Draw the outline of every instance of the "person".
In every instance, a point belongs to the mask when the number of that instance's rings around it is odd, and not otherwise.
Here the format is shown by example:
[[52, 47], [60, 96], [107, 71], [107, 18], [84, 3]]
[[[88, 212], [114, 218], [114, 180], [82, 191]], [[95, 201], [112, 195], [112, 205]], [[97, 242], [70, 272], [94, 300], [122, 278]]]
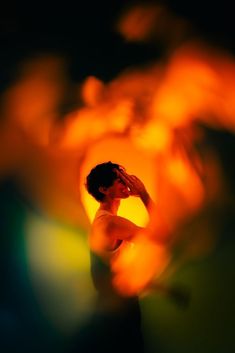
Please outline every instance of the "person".
[[123, 217], [117, 215], [121, 200], [133, 196], [139, 197], [149, 212], [153, 203], [143, 183], [135, 175], [129, 175], [125, 172], [124, 168], [111, 162], [109, 162], [100, 164], [93, 168], [87, 178], [87, 191], [101, 204], [95, 216], [89, 241], [92, 249], [108, 262], [111, 259], [116, 251], [120, 251], [122, 247], [127, 243], [130, 244], [131, 240], [141, 228], [132, 222]]
[[136, 235], [142, 228], [125, 218], [117, 215], [121, 200], [125, 199], [131, 196], [139, 197], [149, 212], [153, 203], [143, 183], [136, 176], [127, 174], [123, 167], [117, 164], [110, 162], [106, 162], [98, 165], [92, 169], [86, 179], [86, 184], [87, 190], [100, 204], [93, 221], [89, 238], [89, 243], [91, 251], [91, 272], [94, 284], [98, 294], [96, 322], [96, 329], [91, 340], [96, 352], [100, 350], [103, 352], [109, 351], [116, 352], [124, 351], [144, 352], [144, 346], [141, 328], [141, 318], [140, 307], [137, 295], [127, 296], [122, 295], [115, 287], [113, 282], [112, 261], [124, 248], [133, 246], [133, 240]]

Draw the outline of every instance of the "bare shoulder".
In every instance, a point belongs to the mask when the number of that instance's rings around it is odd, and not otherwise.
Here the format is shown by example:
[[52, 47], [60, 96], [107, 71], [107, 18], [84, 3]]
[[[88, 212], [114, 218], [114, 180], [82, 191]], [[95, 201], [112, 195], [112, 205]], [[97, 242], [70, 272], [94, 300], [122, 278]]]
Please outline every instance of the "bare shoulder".
[[92, 231], [89, 238], [90, 245], [92, 249], [98, 253], [102, 254], [102, 252], [107, 250], [113, 247], [113, 246], [117, 240], [130, 240], [134, 238], [138, 231], [142, 229], [142, 228], [125, 218], [120, 216], [105, 213], [99, 215], [94, 221], [92, 227]]
[[127, 219], [123, 217], [114, 215], [110, 215], [110, 216], [111, 217], [107, 218], [106, 229], [105, 229], [107, 233], [119, 239], [123, 239], [132, 238], [138, 231], [142, 229], [142, 228], [138, 226], [134, 223]]

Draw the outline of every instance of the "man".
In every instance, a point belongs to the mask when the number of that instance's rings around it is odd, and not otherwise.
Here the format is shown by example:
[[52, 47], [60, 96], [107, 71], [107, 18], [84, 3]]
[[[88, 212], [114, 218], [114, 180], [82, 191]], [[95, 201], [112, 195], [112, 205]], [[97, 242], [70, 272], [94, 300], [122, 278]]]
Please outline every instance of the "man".
[[124, 248], [133, 246], [133, 239], [142, 228], [130, 221], [117, 215], [118, 210], [121, 200], [133, 196], [139, 196], [148, 211], [153, 203], [143, 183], [135, 176], [128, 175], [122, 167], [111, 162], [100, 164], [93, 168], [87, 177], [86, 184], [88, 192], [100, 203], [99, 209], [96, 213], [92, 226], [89, 242], [91, 250], [91, 270], [94, 283], [98, 293], [98, 297], [96, 321], [96, 331], [92, 338], [95, 350], [104, 352], [108, 351], [117, 352], [124, 351], [144, 352], [143, 343], [141, 331], [140, 310], [137, 296], [126, 297], [121, 295], [113, 285], [112, 261]]
[[90, 243], [92, 250], [108, 261], [113, 257], [114, 253], [118, 250], [126, 243], [131, 241], [131, 240], [141, 228], [136, 225], [132, 222], [124, 218], [117, 215], [121, 200], [129, 197], [130, 196], [139, 196], [148, 211], [153, 203], [142, 182], [135, 176], [128, 175], [123, 168], [116, 164], [109, 162], [107, 163], [99, 164], [91, 171], [87, 178], [87, 190], [100, 204], [100, 206], [93, 221], [92, 230], [90, 237]]

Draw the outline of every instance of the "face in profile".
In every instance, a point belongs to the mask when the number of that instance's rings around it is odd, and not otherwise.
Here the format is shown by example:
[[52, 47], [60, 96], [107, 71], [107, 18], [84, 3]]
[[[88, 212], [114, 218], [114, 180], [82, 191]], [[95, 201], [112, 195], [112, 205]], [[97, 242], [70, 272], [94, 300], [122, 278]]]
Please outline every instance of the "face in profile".
[[124, 183], [125, 182], [118, 177], [115, 179], [112, 185], [106, 188], [102, 188], [102, 193], [104, 193], [107, 198], [112, 199], [125, 199], [129, 197], [130, 196], [130, 192], [128, 186]]

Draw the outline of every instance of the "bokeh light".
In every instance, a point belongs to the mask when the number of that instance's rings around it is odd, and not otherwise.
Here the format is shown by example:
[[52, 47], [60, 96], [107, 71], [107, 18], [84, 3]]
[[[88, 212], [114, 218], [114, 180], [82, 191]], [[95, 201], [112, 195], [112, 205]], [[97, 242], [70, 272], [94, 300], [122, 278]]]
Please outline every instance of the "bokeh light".
[[[139, 7], [122, 17], [118, 29], [129, 40], [143, 41], [157, 38], [153, 35], [159, 29], [157, 36], [170, 45], [167, 56], [148, 65], [125, 70], [108, 82], [91, 75], [78, 85], [72, 85], [66, 70], [66, 61], [55, 55], [38, 55], [28, 58], [19, 65], [19, 72], [2, 94], [1, 105], [0, 146], [1, 208], [2, 254], [5, 313], [0, 315], [6, 334], [4, 344], [9, 345], [11, 337], [18, 332], [19, 341], [30, 330], [31, 314], [36, 317], [30, 332], [36, 332], [39, 324], [41, 334], [45, 339], [41, 344], [50, 351], [51, 338], [43, 336], [48, 328], [57, 332], [56, 344], [77, 334], [89, 321], [95, 309], [96, 293], [91, 280], [88, 238], [92, 220], [98, 206], [85, 189], [85, 177], [95, 165], [109, 160], [124, 166], [128, 173], [136, 175], [143, 181], [156, 205], [149, 214], [139, 199], [130, 197], [121, 204], [119, 215], [127, 218], [145, 229], [139, 232], [133, 246], [128, 247], [113, 261], [114, 285], [123, 295], [140, 294], [144, 320], [143, 327], [150, 351], [181, 352], [230, 352], [234, 350], [234, 289], [232, 284], [234, 276], [234, 192], [233, 163], [235, 120], [235, 61], [232, 55], [196, 40], [181, 42], [181, 35], [187, 25], [160, 7]], [[190, 288], [192, 295], [190, 306], [183, 312], [175, 303], [169, 289], [176, 282]], [[164, 26], [177, 29], [177, 36], [164, 37]], [[73, 92], [74, 104], [64, 109], [68, 93]], [[41, 337], [35, 335], [28, 344], [35, 348]], [[151, 291], [149, 287], [152, 282], [167, 289]], [[166, 19], [158, 24], [159, 14]]]

